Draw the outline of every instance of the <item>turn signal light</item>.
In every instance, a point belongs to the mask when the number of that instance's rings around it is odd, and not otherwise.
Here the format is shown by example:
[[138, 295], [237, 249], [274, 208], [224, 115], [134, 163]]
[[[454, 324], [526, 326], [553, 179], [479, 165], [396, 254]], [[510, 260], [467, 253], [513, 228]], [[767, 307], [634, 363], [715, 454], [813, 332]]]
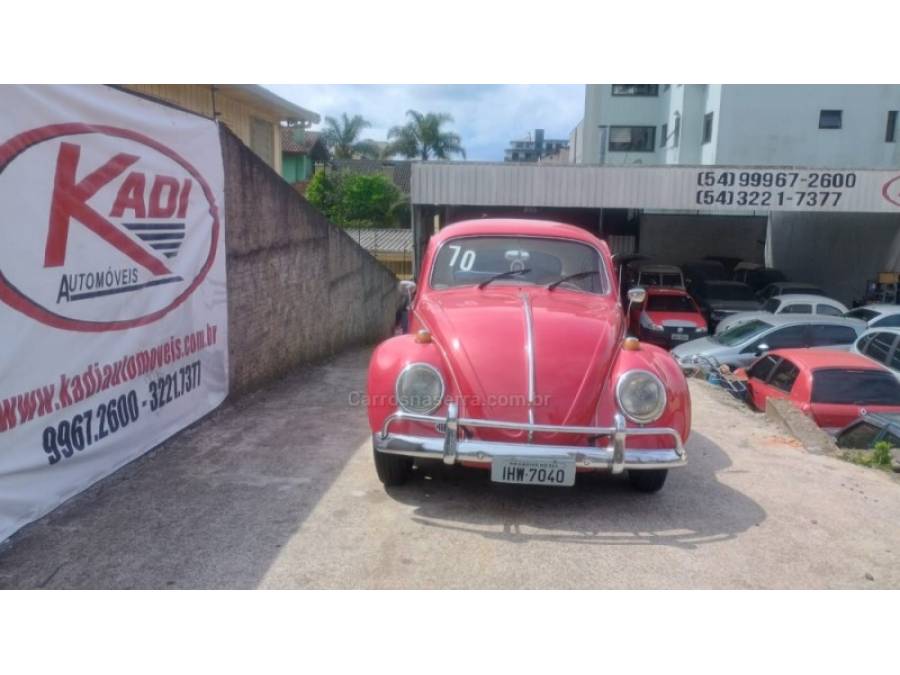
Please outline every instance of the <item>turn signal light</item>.
[[421, 329], [417, 331], [414, 339], [416, 343], [425, 344], [432, 342], [432, 335], [427, 329]]
[[637, 337], [626, 337], [623, 343], [622, 348], [627, 351], [636, 351], [640, 349], [640, 343]]

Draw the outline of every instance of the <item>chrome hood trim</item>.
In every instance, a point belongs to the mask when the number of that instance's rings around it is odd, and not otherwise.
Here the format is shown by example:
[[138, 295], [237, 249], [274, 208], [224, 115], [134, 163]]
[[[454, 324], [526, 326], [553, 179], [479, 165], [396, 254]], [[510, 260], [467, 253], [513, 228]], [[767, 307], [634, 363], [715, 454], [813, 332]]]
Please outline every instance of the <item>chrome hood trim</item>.
[[[525, 349], [527, 362], [528, 382], [527, 396], [528, 400], [528, 418], [529, 424], [534, 425], [535, 421], [534, 409], [536, 398], [536, 381], [535, 368], [534, 335], [533, 314], [528, 294], [524, 294], [520, 296], [522, 301], [525, 315], [526, 337]], [[533, 431], [528, 429], [528, 441], [532, 443], [533, 437]]]

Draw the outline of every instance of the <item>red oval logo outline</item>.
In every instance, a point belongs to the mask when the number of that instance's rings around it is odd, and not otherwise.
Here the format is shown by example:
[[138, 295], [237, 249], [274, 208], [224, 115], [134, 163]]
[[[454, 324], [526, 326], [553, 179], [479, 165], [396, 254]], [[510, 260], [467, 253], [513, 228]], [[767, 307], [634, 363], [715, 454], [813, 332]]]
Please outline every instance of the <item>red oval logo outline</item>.
[[[900, 174], [885, 183], [882, 190], [882, 194], [885, 199], [896, 206], [900, 207], [900, 201], [891, 197], [889, 194], [889, 189], [891, 185], [900, 181]], [[898, 192], [898, 199], [900, 199], [900, 192]]]
[[38, 322], [60, 329], [84, 332], [101, 332], [133, 328], [149, 324], [165, 316], [184, 302], [204, 280], [215, 259], [219, 237], [220, 225], [218, 207], [211, 189], [207, 182], [193, 166], [174, 151], [149, 137], [134, 131], [106, 125], [97, 125], [82, 123], [65, 123], [40, 127], [21, 133], [0, 145], [0, 174], [17, 157], [34, 145], [63, 136], [97, 133], [132, 140], [148, 147], [167, 157], [181, 166], [198, 182], [210, 207], [209, 212], [213, 220], [209, 253], [202, 267], [189, 286], [176, 297], [169, 305], [144, 316], [129, 320], [102, 322], [74, 319], [56, 314], [40, 305], [13, 286], [0, 269], [0, 300]]

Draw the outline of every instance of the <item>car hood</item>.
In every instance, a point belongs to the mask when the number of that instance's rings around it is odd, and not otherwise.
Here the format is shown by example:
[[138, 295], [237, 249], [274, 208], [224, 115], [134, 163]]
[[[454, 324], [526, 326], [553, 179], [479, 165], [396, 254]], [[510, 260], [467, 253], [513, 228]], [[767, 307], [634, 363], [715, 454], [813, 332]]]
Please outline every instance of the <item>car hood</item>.
[[644, 311], [655, 324], [665, 326], [682, 326], [705, 327], [706, 322], [702, 315], [694, 312], [648, 311]]
[[561, 425], [590, 425], [624, 329], [620, 309], [615, 298], [557, 289], [510, 287], [478, 290], [470, 288], [433, 293], [422, 299], [415, 311], [443, 352], [458, 393], [462, 395], [461, 412], [467, 416], [521, 422], [529, 421], [528, 389], [529, 385], [528, 318], [526, 302], [530, 308], [534, 352], [535, 390], [534, 422]]
[[760, 303], [754, 300], [729, 300], [720, 299], [716, 300], [707, 300], [706, 303], [712, 310], [739, 311], [755, 311], [760, 309]]
[[679, 345], [670, 352], [677, 360], [682, 361], [694, 355], [701, 355], [707, 357], [718, 357], [726, 353], [733, 351], [735, 347], [726, 346], [717, 342], [710, 337], [704, 337]]
[[755, 311], [751, 312], [739, 312], [731, 315], [721, 321], [716, 328], [716, 334], [723, 332], [726, 328], [756, 319], [764, 320], [772, 317], [772, 313], [761, 311]]

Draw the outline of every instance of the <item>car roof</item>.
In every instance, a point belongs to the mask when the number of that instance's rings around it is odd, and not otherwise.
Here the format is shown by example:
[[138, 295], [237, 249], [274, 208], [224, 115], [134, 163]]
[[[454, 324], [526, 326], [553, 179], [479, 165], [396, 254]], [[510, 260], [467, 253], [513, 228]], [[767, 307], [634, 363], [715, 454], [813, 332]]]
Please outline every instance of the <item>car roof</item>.
[[818, 285], [810, 283], [804, 282], [779, 281], [777, 282], [773, 282], [769, 284], [770, 287], [787, 288], [820, 288]]
[[681, 270], [678, 266], [662, 264], [646, 264], [640, 266], [639, 270], [642, 274], [644, 272], [657, 273], [681, 273]]
[[750, 288], [746, 283], [740, 282], [732, 280], [708, 280], [703, 283], [707, 286], [712, 287], [724, 287], [728, 286], [733, 287], [743, 287]]
[[674, 296], [690, 297], [686, 290], [679, 288], [664, 286], [651, 286], [646, 288], [647, 295]]
[[833, 368], [846, 368], [872, 370], [891, 372], [881, 364], [867, 357], [852, 352], [839, 350], [810, 348], [800, 348], [796, 349], [782, 349], [772, 350], [769, 354], [783, 357], [798, 365], [802, 366], [809, 370], [813, 370]]
[[822, 323], [861, 327], [865, 327], [865, 322], [859, 319], [847, 318], [840, 316], [835, 316], [811, 314], [799, 314], [783, 313], [769, 315], [765, 317], [764, 321], [775, 326], [780, 326], [798, 324], [824, 324]]
[[514, 236], [553, 237], [575, 240], [605, 249], [607, 245], [585, 229], [558, 222], [542, 220], [505, 218], [490, 218], [462, 221], [446, 226], [430, 239], [429, 246], [436, 246], [449, 239], [460, 237], [481, 235], [490, 236]]
[[772, 297], [772, 299], [785, 300], [785, 301], [796, 302], [829, 303], [843, 308], [844, 304], [832, 298], [825, 296], [810, 294], [788, 294], [786, 295], [777, 295]]
[[858, 309], [866, 309], [874, 311], [880, 314], [891, 314], [900, 313], [900, 305], [881, 303], [873, 303], [862, 306], [850, 308], [849, 312]]

